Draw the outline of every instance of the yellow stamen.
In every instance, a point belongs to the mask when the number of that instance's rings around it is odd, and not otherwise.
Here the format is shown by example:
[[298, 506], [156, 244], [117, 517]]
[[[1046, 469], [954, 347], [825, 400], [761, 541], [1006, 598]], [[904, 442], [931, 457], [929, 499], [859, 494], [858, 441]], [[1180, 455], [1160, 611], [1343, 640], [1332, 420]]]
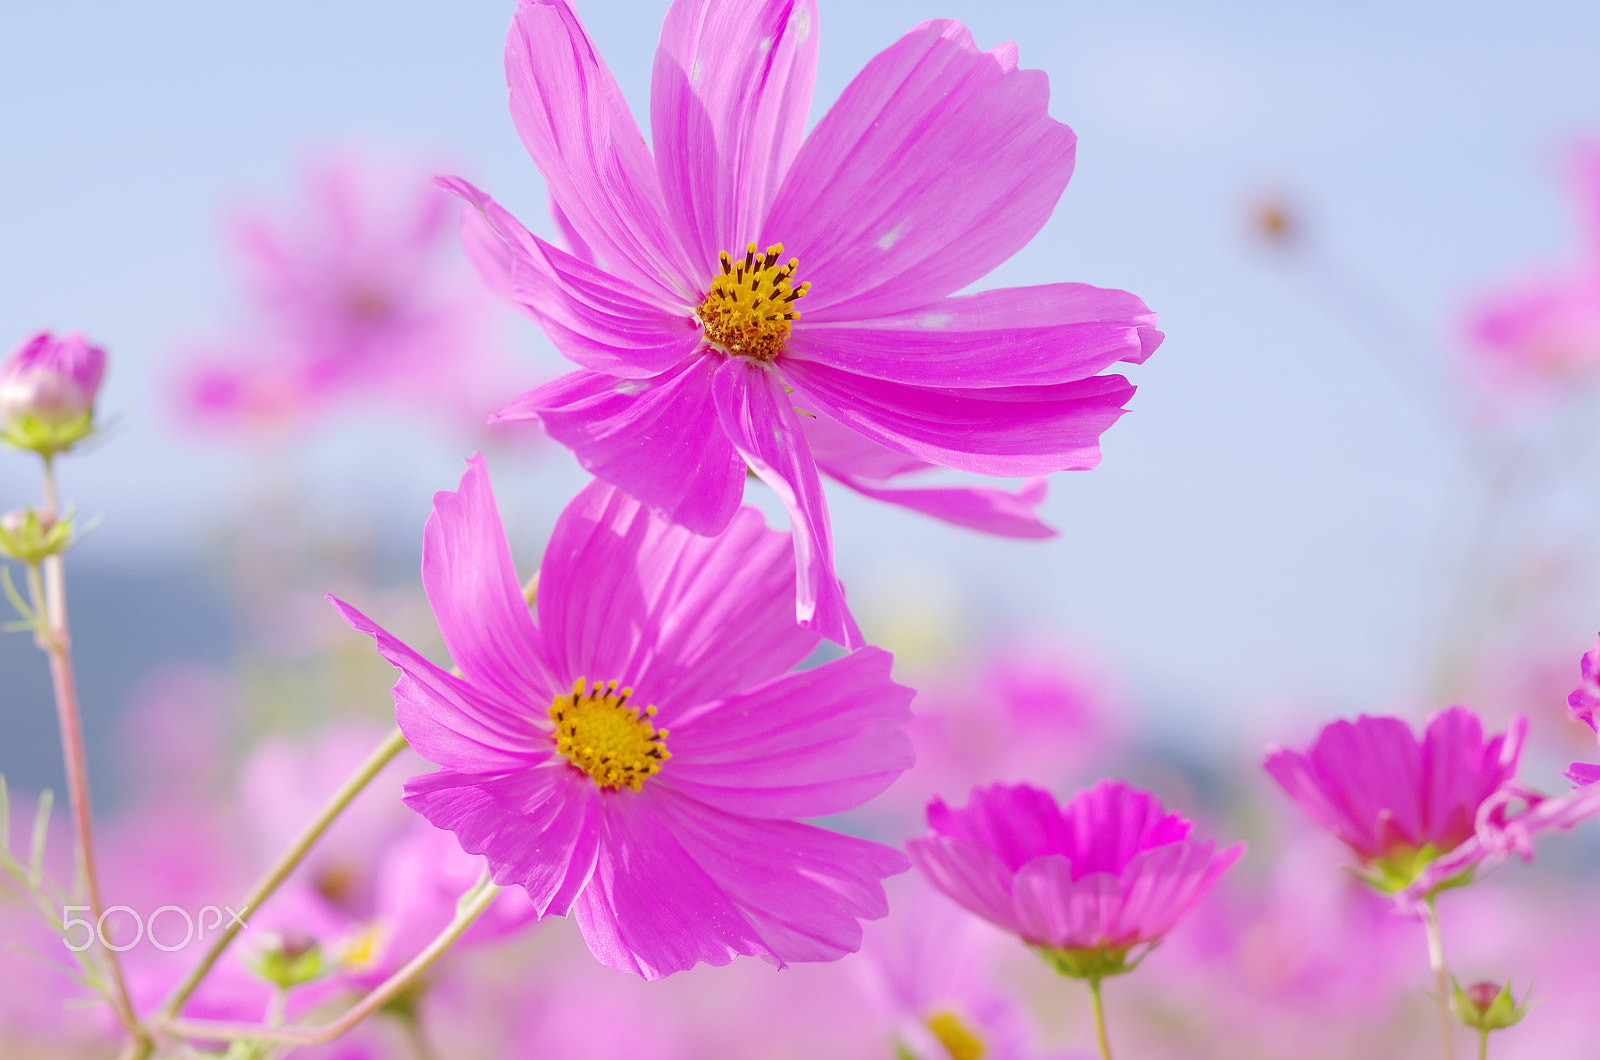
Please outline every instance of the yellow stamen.
[[925, 1024], [944, 1047], [952, 1060], [980, 1060], [989, 1050], [976, 1032], [955, 1014], [947, 1010], [941, 1010], [926, 1018]]
[[782, 352], [793, 321], [801, 315], [792, 305], [809, 291], [810, 283], [792, 284], [798, 261], [796, 257], [778, 265], [784, 246], [775, 243], [762, 254], [755, 243], [749, 243], [744, 258], [736, 262], [726, 250], [719, 255], [721, 272], [713, 278], [709, 293], [697, 311], [707, 339], [729, 353], [769, 362]]
[[585, 678], [575, 681], [571, 695], [556, 696], [548, 713], [555, 726], [554, 736], [558, 752], [587, 774], [602, 788], [640, 790], [645, 778], [659, 772], [669, 755], [663, 742], [669, 730], [654, 728], [648, 719], [656, 714], [655, 706], [646, 707], [642, 715], [627, 702], [633, 691], [627, 687], [618, 690], [617, 682], [596, 683], [587, 691]]

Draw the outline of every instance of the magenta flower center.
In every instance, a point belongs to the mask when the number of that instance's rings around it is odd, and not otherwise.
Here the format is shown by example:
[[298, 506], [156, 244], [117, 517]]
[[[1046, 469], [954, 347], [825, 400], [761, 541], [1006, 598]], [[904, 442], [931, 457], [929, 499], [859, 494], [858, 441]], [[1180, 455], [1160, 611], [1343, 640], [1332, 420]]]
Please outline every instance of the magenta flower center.
[[776, 243], [760, 255], [756, 243], [749, 243], [743, 261], [736, 262], [726, 250], [719, 254], [721, 272], [713, 278], [709, 293], [696, 311], [708, 340], [733, 355], [748, 357], [768, 363], [782, 353], [792, 322], [800, 316], [792, 304], [807, 293], [811, 283], [792, 284], [798, 264], [797, 257], [778, 265], [784, 246]]
[[662, 764], [670, 755], [663, 744], [669, 730], [655, 728], [648, 719], [656, 714], [656, 707], [648, 706], [642, 713], [627, 704], [633, 690], [626, 688], [618, 689], [617, 682], [587, 684], [581, 677], [574, 684], [572, 694], [557, 696], [548, 712], [555, 727], [556, 750], [603, 788], [640, 791], [646, 778], [660, 771]]

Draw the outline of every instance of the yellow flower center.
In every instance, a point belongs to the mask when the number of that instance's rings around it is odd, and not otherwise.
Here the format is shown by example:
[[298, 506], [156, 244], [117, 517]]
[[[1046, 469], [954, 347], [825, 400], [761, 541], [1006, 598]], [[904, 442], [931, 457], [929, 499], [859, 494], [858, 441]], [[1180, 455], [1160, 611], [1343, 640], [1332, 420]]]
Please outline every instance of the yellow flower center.
[[669, 730], [654, 728], [648, 719], [656, 714], [655, 706], [646, 707], [642, 714], [628, 704], [632, 689], [618, 689], [616, 681], [605, 684], [596, 681], [587, 692], [585, 679], [575, 681], [571, 695], [557, 696], [548, 712], [555, 727], [556, 750], [589, 776], [602, 788], [640, 790], [645, 779], [661, 770], [662, 764], [670, 755], [663, 742]]
[[713, 279], [709, 293], [697, 310], [706, 338], [729, 353], [769, 362], [782, 352], [793, 321], [801, 315], [793, 307], [794, 302], [805, 295], [811, 286], [808, 282], [794, 286], [792, 281], [799, 262], [796, 257], [778, 265], [784, 246], [776, 243], [760, 255], [756, 243], [750, 243], [742, 261], [735, 261], [726, 250], [719, 255], [721, 270]]
[[930, 1015], [924, 1022], [927, 1027], [943, 1046], [952, 1060], [980, 1060], [988, 1051], [984, 1041], [959, 1017], [946, 1009]]

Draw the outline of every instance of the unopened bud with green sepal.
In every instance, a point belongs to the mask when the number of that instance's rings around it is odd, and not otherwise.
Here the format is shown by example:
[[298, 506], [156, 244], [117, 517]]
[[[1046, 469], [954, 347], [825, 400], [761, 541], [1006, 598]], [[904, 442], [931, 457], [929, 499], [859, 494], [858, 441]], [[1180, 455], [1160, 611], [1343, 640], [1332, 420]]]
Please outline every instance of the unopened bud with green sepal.
[[1501, 985], [1490, 982], [1479, 982], [1464, 988], [1452, 978], [1452, 1006], [1457, 1016], [1466, 1026], [1485, 1032], [1509, 1027], [1521, 1021], [1527, 1011], [1531, 991], [1519, 1004], [1514, 1000], [1511, 983]]
[[93, 433], [95, 404], [105, 370], [106, 354], [75, 332], [58, 339], [43, 331], [28, 340], [0, 365], [0, 439], [19, 448], [32, 450], [48, 458], [71, 447]]
[[262, 936], [256, 951], [244, 960], [252, 971], [284, 990], [318, 979], [329, 970], [320, 946], [314, 938], [300, 931], [269, 932]]
[[0, 517], [0, 555], [31, 565], [63, 551], [72, 542], [72, 515], [60, 518], [28, 508], [9, 512]]

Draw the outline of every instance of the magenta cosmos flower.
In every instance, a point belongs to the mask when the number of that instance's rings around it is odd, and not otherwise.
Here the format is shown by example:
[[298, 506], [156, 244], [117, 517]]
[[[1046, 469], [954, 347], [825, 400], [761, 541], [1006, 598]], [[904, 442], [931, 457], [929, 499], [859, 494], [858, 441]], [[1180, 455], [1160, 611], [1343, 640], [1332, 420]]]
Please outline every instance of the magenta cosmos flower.
[[1568, 703], [1572, 716], [1586, 725], [1592, 730], [1600, 731], [1596, 716], [1600, 714], [1600, 635], [1596, 635], [1596, 647], [1585, 653], [1580, 660], [1580, 685], [1569, 694]]
[[861, 919], [887, 912], [880, 880], [907, 867], [898, 851], [796, 821], [848, 810], [880, 792], [913, 761], [905, 726], [912, 692], [890, 681], [890, 655], [870, 647], [811, 669], [789, 673], [820, 641], [795, 623], [789, 597], [794, 562], [787, 535], [766, 529], [755, 509], [740, 510], [720, 538], [702, 538], [665, 521], [613, 487], [592, 482], [560, 516], [540, 567], [536, 621], [523, 599], [481, 457], [474, 457], [457, 493], [438, 493], [424, 540], [423, 581], [459, 678], [437, 668], [346, 604], [335, 602], [352, 626], [375, 637], [381, 654], [403, 674], [394, 689], [398, 720], [413, 748], [442, 769], [409, 781], [405, 801], [434, 824], [454, 832], [467, 852], [486, 855], [496, 883], [523, 886], [539, 915], [574, 913], [591, 950], [605, 965], [649, 978], [743, 954], [784, 962], [834, 959], [858, 948]]
[[1047, 792], [1027, 785], [974, 788], [968, 807], [954, 811], [937, 798], [926, 809], [931, 832], [906, 844], [911, 858], [935, 886], [968, 909], [1016, 935], [1039, 950], [1061, 973], [1095, 980], [1132, 969], [1127, 957], [1134, 947], [1156, 945], [1245, 851], [1242, 842], [1218, 853], [1214, 841], [1191, 842], [1189, 821], [1167, 812], [1152, 795], [1121, 782], [1101, 781], [1060, 807]]
[[1307, 753], [1270, 747], [1263, 767], [1312, 820], [1348, 846], [1364, 868], [1364, 878], [1378, 889], [1390, 894], [1410, 886], [1430, 863], [1473, 837], [1480, 810], [1491, 798], [1514, 789], [1516, 771], [1526, 732], [1526, 720], [1518, 716], [1505, 733], [1485, 741], [1481, 722], [1471, 710], [1457, 705], [1434, 715], [1420, 741], [1401, 718], [1360, 716], [1354, 722], [1339, 720], [1325, 727]]
[[980, 52], [964, 27], [949, 20], [923, 23], [870, 61], [808, 136], [805, 131], [816, 65], [816, 10], [812, 0], [676, 0], [667, 14], [655, 63], [651, 111], [652, 148], [640, 134], [620, 91], [565, 0], [521, 0], [505, 51], [513, 120], [546, 183], [571, 253], [533, 235], [482, 192], [455, 178], [442, 182], [480, 210], [465, 223], [468, 247], [490, 284], [525, 307], [580, 370], [529, 392], [500, 412], [499, 419], [536, 419], [590, 471], [699, 535], [720, 534], [738, 509], [748, 469], [771, 486], [790, 512], [798, 564], [797, 613], [804, 624], [851, 646], [857, 642], [834, 571], [823, 472], [859, 491], [985, 531], [1024, 537], [1050, 535], [1034, 516], [1042, 481], [1014, 495], [998, 490], [893, 489], [886, 482], [933, 465], [993, 476], [1034, 476], [1096, 464], [1100, 438], [1134, 390], [1123, 377], [1094, 374], [1117, 361], [1143, 361], [1161, 340], [1146, 305], [1125, 292], [1062, 283], [955, 296], [1025, 245], [1047, 220], [1073, 169], [1075, 134], [1049, 117], [1046, 75], [1018, 69], [1015, 45]]

